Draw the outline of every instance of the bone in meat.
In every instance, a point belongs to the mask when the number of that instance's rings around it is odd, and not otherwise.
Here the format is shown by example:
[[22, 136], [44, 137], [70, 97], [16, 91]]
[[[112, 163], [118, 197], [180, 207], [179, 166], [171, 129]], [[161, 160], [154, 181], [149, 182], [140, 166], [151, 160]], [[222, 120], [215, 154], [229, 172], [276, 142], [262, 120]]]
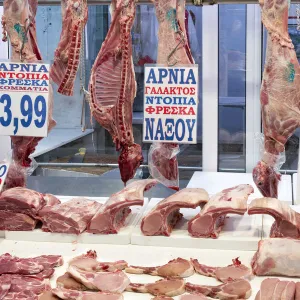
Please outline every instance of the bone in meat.
[[279, 200], [275, 198], [260, 198], [252, 201], [248, 208], [248, 215], [257, 214], [268, 214], [274, 217], [275, 221], [272, 226], [270, 233], [270, 237], [288, 237], [298, 239], [300, 238], [300, 214], [293, 210], [290, 206]]
[[280, 179], [280, 174], [276, 172], [276, 167], [280, 158], [280, 154], [284, 151], [286, 142], [294, 132], [300, 126], [299, 104], [300, 98], [300, 70], [298, 61], [292, 41], [289, 36], [288, 29], [288, 20], [289, 0], [260, 0], [262, 15], [262, 21], [268, 32], [266, 59], [265, 66], [261, 88], [261, 104], [264, 138], [264, 152], [261, 160], [253, 170], [253, 177], [254, 181], [264, 197], [270, 197], [277, 198], [278, 194], [278, 183]]
[[199, 206], [204, 204], [208, 202], [209, 197], [208, 193], [204, 189], [194, 188], [185, 188], [161, 201], [142, 219], [141, 230], [144, 235], [150, 236], [157, 235], [161, 235], [170, 236], [172, 230], [180, 219], [182, 218], [182, 214], [179, 212], [181, 208], [192, 208], [194, 209]]
[[157, 295], [163, 295], [172, 297], [175, 296], [183, 294], [185, 291], [185, 283], [183, 279], [179, 279], [171, 278], [169, 279], [162, 279], [157, 281], [153, 283], [145, 284], [130, 283], [128, 287], [127, 286], [126, 291], [138, 293], [149, 293], [156, 296]]
[[201, 285], [186, 283], [186, 291], [193, 293], [199, 293], [212, 298], [219, 299], [248, 299], [251, 295], [252, 292], [250, 284], [247, 280], [240, 279], [238, 280], [229, 282], [216, 286]]
[[136, 86], [132, 55], [131, 30], [135, 16], [136, 2], [132, 0], [127, 1], [123, 0], [119, 1], [113, 0], [111, 5], [112, 15], [112, 21], [109, 30], [94, 64], [91, 71], [90, 84], [89, 88], [91, 96], [89, 100], [92, 114], [99, 124], [103, 126], [111, 135], [116, 146], [117, 151], [122, 150], [119, 159], [119, 165], [122, 181], [125, 183], [132, 178], [143, 159], [142, 153], [140, 145], [134, 143], [132, 124], [132, 108], [134, 99], [136, 95]]
[[78, 68], [80, 61], [82, 42], [84, 45], [83, 34], [84, 28], [88, 19], [88, 9], [86, 0], [61, 0], [62, 14], [62, 29], [59, 43], [54, 55], [54, 62], [50, 70], [50, 75], [53, 81], [59, 86], [58, 91], [60, 93], [68, 96], [73, 95], [74, 85]]
[[130, 267], [125, 269], [125, 272], [133, 274], [147, 274], [155, 276], [168, 277], [166, 278], [175, 277], [179, 277], [183, 278], [191, 276], [194, 274], [194, 268], [191, 262], [187, 260], [181, 258], [177, 258], [168, 262], [167, 264], [161, 266], [155, 267], [128, 266]]
[[191, 261], [193, 265], [196, 272], [202, 275], [210, 277], [213, 277], [220, 281], [225, 283], [234, 280], [241, 279], [245, 279], [249, 280], [253, 277], [252, 270], [241, 263], [238, 258], [234, 258], [236, 259], [232, 259], [233, 264], [230, 265], [225, 267], [213, 267], [204, 265], [199, 263], [197, 259], [191, 259]]
[[94, 233], [111, 234], [116, 234], [125, 224], [126, 218], [131, 212], [130, 206], [142, 206], [144, 203], [144, 192], [156, 185], [157, 181], [153, 179], [146, 179], [137, 181], [131, 183], [118, 193], [112, 195], [105, 204], [101, 206], [95, 215], [92, 219], [88, 227], [88, 232]]
[[80, 291], [84, 291], [87, 290], [87, 287], [81, 283], [77, 281], [67, 272], [63, 275], [58, 277], [56, 281], [57, 287], [62, 288], [74, 290]]
[[254, 274], [259, 276], [272, 275], [294, 277], [300, 277], [299, 250], [300, 244], [300, 240], [296, 240], [287, 238], [273, 238], [259, 241], [258, 249], [253, 258], [251, 263], [253, 272]]
[[243, 215], [247, 210], [247, 201], [250, 194], [254, 192], [253, 186], [246, 184], [242, 184], [240, 185], [226, 189], [219, 193], [211, 197], [208, 202], [200, 212], [200, 213], [188, 222], [188, 230], [191, 235], [195, 237], [217, 238], [224, 224], [225, 220], [227, 214], [236, 214]]

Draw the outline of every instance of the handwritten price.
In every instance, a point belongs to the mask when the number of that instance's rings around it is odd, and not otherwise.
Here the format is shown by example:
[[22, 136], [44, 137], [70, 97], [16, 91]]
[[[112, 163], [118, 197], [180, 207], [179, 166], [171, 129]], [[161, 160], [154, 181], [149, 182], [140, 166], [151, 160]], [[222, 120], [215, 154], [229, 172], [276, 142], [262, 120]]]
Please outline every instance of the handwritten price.
[[5, 165], [0, 165], [0, 193], [1, 191], [5, 181], [9, 165], [7, 164], [3, 164]]

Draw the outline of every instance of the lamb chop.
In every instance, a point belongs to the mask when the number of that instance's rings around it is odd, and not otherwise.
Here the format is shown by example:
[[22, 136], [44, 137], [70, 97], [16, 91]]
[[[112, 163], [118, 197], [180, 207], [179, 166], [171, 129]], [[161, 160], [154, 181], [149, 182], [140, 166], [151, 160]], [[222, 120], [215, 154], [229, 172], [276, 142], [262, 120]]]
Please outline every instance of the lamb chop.
[[193, 293], [199, 293], [212, 298], [219, 299], [248, 299], [251, 295], [252, 292], [250, 284], [247, 280], [239, 279], [240, 280], [232, 281], [217, 286], [199, 285], [186, 283], [186, 291]]
[[62, 22], [62, 30], [59, 43], [54, 55], [54, 62], [50, 70], [50, 75], [53, 81], [59, 86], [58, 91], [60, 93], [68, 96], [73, 95], [74, 84], [76, 77], [78, 67], [80, 63], [81, 49], [84, 44], [83, 36], [84, 28], [88, 19], [88, 9], [86, 0], [62, 0], [61, 3], [63, 24]]
[[132, 58], [132, 53], [131, 30], [135, 16], [136, 0], [131, 0], [127, 1], [123, 0], [114, 0], [111, 2], [112, 20], [109, 30], [93, 66], [91, 71], [90, 84], [89, 88], [91, 96], [89, 100], [92, 114], [99, 124], [109, 131], [116, 146], [116, 150], [121, 152], [119, 159], [119, 166], [122, 180], [125, 184], [129, 179], [133, 178], [136, 171], [143, 159], [141, 146], [134, 143], [132, 124], [132, 108], [134, 99], [136, 95], [136, 87], [135, 76]]
[[[159, 25], [158, 32], [158, 49], [157, 64], [167, 65], [184, 64], [194, 64], [194, 60], [191, 54], [189, 47], [186, 29], [185, 26], [185, 0], [166, 0], [168, 1], [153, 0]], [[178, 175], [178, 162], [176, 157], [180, 150], [178, 144], [170, 143], [154, 143], [150, 148], [148, 156], [150, 174], [163, 184], [175, 190], [179, 190]]]
[[293, 210], [290, 206], [279, 200], [275, 198], [260, 198], [252, 201], [248, 208], [248, 215], [257, 214], [268, 214], [274, 217], [275, 221], [272, 226], [270, 233], [270, 237], [288, 237], [298, 239], [300, 238], [300, 214]]
[[181, 258], [177, 258], [168, 262], [167, 264], [161, 266], [155, 267], [146, 267], [134, 266], [130, 266], [125, 269], [125, 272], [133, 274], [146, 274], [155, 276], [159, 276], [168, 278], [175, 277], [179, 277], [183, 278], [191, 276], [194, 274], [194, 268], [191, 262], [187, 260]]
[[163, 295], [172, 297], [175, 296], [183, 294], [185, 291], [185, 283], [183, 279], [175, 279], [169, 278], [171, 279], [162, 279], [155, 282], [154, 283], [144, 284], [131, 283], [127, 286], [126, 291], [130, 292], [141, 293], [149, 293], [156, 296], [157, 295]]
[[208, 201], [209, 197], [208, 193], [203, 189], [195, 188], [197, 189], [189, 188], [185, 188], [161, 201], [142, 219], [141, 230], [144, 235], [150, 236], [157, 235], [161, 235], [170, 236], [172, 230], [180, 219], [182, 218], [182, 214], [180, 212], [180, 208], [195, 208], [201, 205], [203, 206]]
[[[22, 1], [14, 0], [4, 0], [3, 6], [4, 8], [2, 20], [3, 32], [3, 41], [7, 41], [7, 37], [9, 37], [12, 48], [11, 57], [9, 58], [19, 61], [21, 56], [24, 62], [35, 62], [42, 59], [40, 51], [37, 44], [36, 29], [35, 17], [37, 9], [37, 0], [26, 0]], [[42, 139], [41, 137], [17, 136], [11, 136], [13, 147], [13, 160], [22, 167], [29, 167], [31, 162], [30, 155], [34, 152], [38, 142]], [[56, 124], [52, 117], [53, 107], [53, 91], [50, 83], [49, 87], [48, 108], [48, 133]], [[24, 45], [22, 48], [23, 42], [24, 40]]]
[[46, 291], [40, 295], [39, 296], [38, 300], [58, 300], [62, 298], [59, 298], [52, 293], [52, 291]]
[[253, 277], [252, 270], [241, 263], [238, 258], [232, 259], [233, 264], [226, 267], [213, 267], [204, 265], [199, 263], [197, 259], [191, 259], [191, 261], [193, 265], [196, 272], [202, 275], [210, 277], [214, 277], [218, 280], [224, 283], [234, 280], [241, 279], [245, 279], [249, 280]]
[[61, 276], [58, 277], [56, 281], [57, 287], [67, 289], [75, 290], [80, 291], [84, 291], [88, 289], [85, 285], [80, 282], [77, 281], [67, 272]]
[[247, 210], [247, 201], [250, 194], [254, 192], [253, 186], [246, 184], [242, 184], [240, 185], [226, 189], [219, 193], [211, 197], [205, 207], [200, 211], [201, 212], [188, 222], [188, 230], [191, 235], [195, 237], [217, 238], [224, 224], [225, 220], [227, 214], [236, 214], [243, 215]]
[[294, 277], [300, 277], [299, 250], [300, 244], [300, 240], [296, 240], [287, 238], [275, 238], [271, 239], [259, 240], [258, 249], [253, 258], [251, 263], [252, 269], [254, 274], [260, 276], [272, 275]]
[[105, 204], [101, 207], [99, 209], [92, 219], [88, 227], [88, 232], [94, 233], [111, 234], [116, 234], [125, 223], [127, 217], [131, 212], [130, 206], [142, 206], [144, 203], [144, 192], [148, 190], [154, 186], [158, 182], [153, 179], [146, 179], [144, 180], [134, 181], [118, 193], [112, 195]]
[[289, 0], [260, 0], [262, 12], [262, 21], [268, 32], [267, 49], [265, 67], [261, 88], [261, 104], [264, 138], [264, 151], [261, 159], [253, 171], [253, 179], [263, 196], [277, 198], [278, 194], [278, 183], [281, 175], [277, 172], [280, 167], [280, 161], [282, 153], [285, 149], [285, 145], [287, 141], [294, 132], [300, 125], [299, 103], [300, 99], [300, 70], [298, 61], [292, 41], [289, 36], [288, 29], [288, 20]]

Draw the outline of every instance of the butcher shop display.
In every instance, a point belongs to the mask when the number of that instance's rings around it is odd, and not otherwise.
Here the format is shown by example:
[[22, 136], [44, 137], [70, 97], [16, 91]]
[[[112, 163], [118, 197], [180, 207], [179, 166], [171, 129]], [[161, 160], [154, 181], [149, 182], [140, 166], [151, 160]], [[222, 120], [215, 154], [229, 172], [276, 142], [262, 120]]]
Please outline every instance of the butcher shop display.
[[73, 95], [74, 85], [79, 64], [82, 53], [81, 52], [82, 47], [84, 47], [84, 30], [88, 17], [88, 13], [87, 0], [79, 0], [75, 1], [71, 0], [61, 0], [62, 18], [62, 29], [59, 43], [54, 55], [54, 62], [50, 70], [50, 75], [52, 79], [58, 86], [58, 92], [68, 96]]
[[256, 166], [253, 171], [253, 180], [264, 197], [278, 198], [278, 185], [280, 178], [279, 169], [282, 163], [282, 156], [284, 152], [286, 142], [300, 125], [299, 105], [300, 99], [300, 69], [294, 46], [288, 32], [288, 20], [289, 0], [280, 1], [266, 0], [260, 1], [262, 16], [262, 21], [268, 32], [265, 67], [262, 81], [260, 98], [261, 104], [263, 126], [264, 138], [264, 147], [262, 157]]
[[90, 92], [90, 107], [92, 114], [98, 123], [106, 129], [111, 135], [116, 147], [116, 151], [121, 151], [118, 162], [122, 181], [126, 184], [128, 180], [134, 177], [136, 171], [143, 160], [141, 145], [134, 143], [132, 123], [132, 113], [133, 102], [136, 95], [136, 85], [132, 54], [131, 30], [135, 16], [136, 4], [134, 0], [124, 1], [112, 0], [111, 5], [112, 20], [106, 37], [102, 45], [91, 71], [90, 84], [89, 88]]

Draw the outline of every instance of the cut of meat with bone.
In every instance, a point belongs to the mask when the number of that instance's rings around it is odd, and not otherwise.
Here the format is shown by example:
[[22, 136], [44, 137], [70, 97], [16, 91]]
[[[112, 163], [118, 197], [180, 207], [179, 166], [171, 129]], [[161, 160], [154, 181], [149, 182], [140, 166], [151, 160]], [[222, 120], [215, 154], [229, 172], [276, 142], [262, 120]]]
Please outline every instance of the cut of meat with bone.
[[95, 233], [109, 234], [116, 233], [124, 226], [127, 217], [131, 211], [130, 206], [142, 206], [144, 203], [144, 192], [156, 185], [157, 181], [153, 179], [146, 179], [137, 181], [131, 183], [118, 193], [112, 195], [104, 205], [100, 207], [100, 208], [92, 219], [88, 227], [88, 232]]
[[175, 296], [183, 294], [185, 291], [185, 283], [183, 279], [162, 279], [152, 283], [146, 284], [142, 284], [130, 283], [128, 287], [127, 286], [126, 291], [138, 293], [149, 293], [156, 296], [157, 295], [163, 295], [172, 297]]
[[209, 196], [207, 192], [203, 189], [195, 188], [185, 188], [178, 192], [159, 202], [143, 219], [141, 225], [141, 229], [144, 235], [152, 236], [155, 235], [162, 235], [169, 236], [172, 230], [180, 219], [182, 218], [182, 214], [180, 212], [180, 208], [195, 208], [208, 202]]
[[44, 194], [43, 197], [46, 203], [45, 206], [55, 206], [53, 205], [61, 204], [61, 201], [55, 196], [51, 194]]
[[81, 49], [84, 42], [83, 37], [83, 33], [88, 17], [87, 0], [61, 0], [62, 12], [62, 17], [63, 21], [62, 26], [62, 30], [59, 43], [54, 55], [54, 62], [50, 70], [50, 75], [53, 81], [59, 86], [58, 91], [60, 93], [68, 96], [73, 95], [74, 84], [76, 77], [78, 66], [80, 62]]
[[180, 300], [209, 300], [209, 298], [208, 298], [202, 294], [184, 294], [186, 295], [182, 295], [180, 298]]
[[47, 206], [40, 211], [39, 212], [39, 216], [43, 224], [42, 230], [47, 231], [61, 233], [67, 233], [80, 234], [86, 229], [87, 225], [95, 214], [102, 204], [83, 198], [75, 198], [73, 199], [61, 204], [53, 206]]
[[220, 281], [225, 283], [234, 280], [241, 279], [245, 279], [249, 280], [253, 277], [252, 270], [241, 263], [238, 258], [232, 260], [233, 264], [230, 265], [225, 267], [213, 267], [204, 265], [199, 263], [197, 259], [191, 259], [191, 261], [194, 267], [196, 272], [202, 275], [210, 277], [214, 277]]
[[229, 282], [217, 286], [199, 285], [188, 283], [186, 283], [186, 291], [193, 293], [199, 293], [212, 298], [221, 299], [248, 299], [251, 295], [252, 292], [250, 283], [247, 280], [241, 279]]
[[262, 115], [264, 138], [264, 152], [261, 160], [253, 170], [253, 177], [254, 181], [264, 197], [270, 197], [277, 198], [278, 194], [278, 183], [280, 179], [280, 174], [275, 171], [281, 167], [280, 156], [285, 149], [285, 145], [287, 141], [294, 132], [300, 126], [300, 113], [299, 109], [300, 93], [300, 70], [298, 61], [294, 46], [290, 38], [288, 28], [288, 20], [289, 0], [264, 0], [260, 2], [262, 13], [262, 20], [264, 25], [268, 31], [266, 58], [260, 96]]
[[300, 239], [300, 214], [293, 210], [290, 206], [279, 200], [275, 198], [260, 198], [252, 201], [248, 208], [248, 215], [257, 214], [268, 214], [274, 217], [275, 221], [272, 226], [270, 234], [270, 237], [288, 237], [296, 239]]
[[143, 159], [142, 153], [140, 145], [134, 143], [132, 124], [132, 108], [134, 99], [136, 95], [136, 86], [134, 68], [132, 58], [132, 53], [131, 30], [135, 17], [136, 1], [132, 0], [127, 1], [123, 0], [119, 1], [113, 0], [111, 4], [112, 19], [109, 30], [93, 66], [91, 71], [90, 84], [89, 88], [91, 96], [89, 100], [92, 114], [99, 124], [103, 126], [111, 135], [116, 146], [117, 151], [122, 150], [119, 159], [119, 165], [122, 181], [125, 183], [130, 179], [134, 177], [136, 171]]
[[181, 277], [183, 278], [191, 276], [194, 274], [194, 268], [191, 262], [187, 260], [181, 258], [177, 258], [168, 262], [167, 264], [161, 266], [155, 267], [150, 267], [130, 266], [124, 270], [128, 273], [137, 274], [147, 274], [157, 276], [165, 277], [169, 278], [174, 277]]
[[17, 231], [30, 231], [34, 229], [35, 229], [37, 222], [38, 221], [25, 214], [10, 212], [11, 211], [0, 210], [0, 230]]
[[59, 298], [52, 293], [52, 291], [47, 291], [45, 292], [40, 295], [39, 296], [38, 300], [57, 300], [61, 299]]
[[93, 290], [97, 290], [105, 292], [122, 293], [129, 284], [130, 283], [129, 279], [125, 273], [121, 271], [109, 272], [101, 272], [85, 271], [80, 269], [73, 266], [69, 266], [68, 271], [72, 277], [83, 284], [89, 289]]
[[34, 261], [43, 266], [45, 267], [43, 268], [51, 268], [58, 267], [63, 265], [63, 259], [61, 255], [43, 255], [36, 257], [28, 259]]
[[205, 206], [200, 212], [200, 213], [188, 222], [188, 230], [191, 235], [195, 237], [217, 238], [224, 224], [225, 220], [227, 214], [236, 214], [243, 215], [247, 210], [247, 201], [250, 194], [254, 192], [253, 186], [246, 184], [242, 184], [240, 185], [226, 189], [219, 193], [211, 197], [207, 204]]
[[57, 278], [56, 284], [57, 282], [57, 287], [74, 290], [80, 291], [84, 291], [87, 290], [87, 287], [83, 284], [77, 281], [67, 272], [65, 274]]
[[300, 246], [300, 240], [296, 240], [287, 238], [274, 238], [272, 239], [267, 239], [259, 241], [258, 249], [254, 256], [252, 260], [252, 269], [254, 274], [259, 276], [272, 275], [284, 276], [293, 277], [300, 277], [300, 269], [299, 258], [300, 254], [298, 250]]

